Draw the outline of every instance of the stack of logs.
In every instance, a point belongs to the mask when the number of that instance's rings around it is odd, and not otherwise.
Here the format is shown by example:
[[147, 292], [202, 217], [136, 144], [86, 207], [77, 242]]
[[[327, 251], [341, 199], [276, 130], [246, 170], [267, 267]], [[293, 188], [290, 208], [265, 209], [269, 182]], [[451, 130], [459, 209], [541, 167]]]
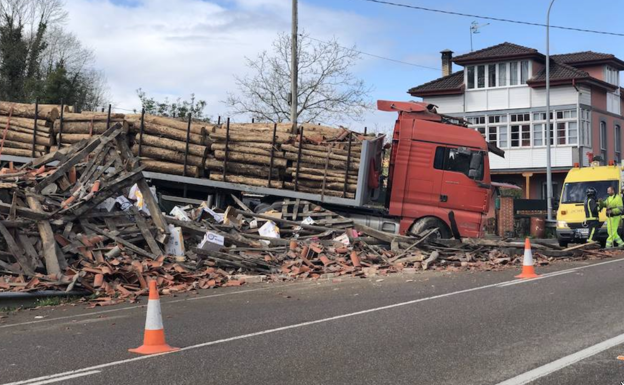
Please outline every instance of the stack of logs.
[[59, 107], [51, 105], [40, 105], [35, 109], [35, 105], [0, 102], [0, 127], [3, 131], [0, 135], [0, 140], [3, 140], [2, 149], [2, 154], [7, 155], [27, 157], [38, 157], [48, 152], [55, 142], [51, 130], [52, 125], [59, 118]]
[[2, 154], [27, 157], [38, 157], [100, 134], [116, 123], [120, 123], [128, 133], [129, 144], [134, 155], [139, 157], [146, 171], [203, 178], [219, 181], [263, 187], [280, 188], [330, 196], [353, 198], [356, 192], [362, 142], [368, 137], [343, 129], [310, 124], [302, 124], [298, 135], [291, 134], [291, 123], [228, 123], [214, 124], [141, 114], [100, 113], [94, 112], [72, 113], [68, 107], [61, 114], [59, 106], [21, 104], [0, 102], [0, 129], [6, 132]]

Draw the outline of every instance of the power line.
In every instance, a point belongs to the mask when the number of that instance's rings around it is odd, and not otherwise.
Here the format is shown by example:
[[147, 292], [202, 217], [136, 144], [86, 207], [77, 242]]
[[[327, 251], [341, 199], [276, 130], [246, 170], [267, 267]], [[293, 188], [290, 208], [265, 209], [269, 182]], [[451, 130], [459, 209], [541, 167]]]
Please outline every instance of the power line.
[[[393, 6], [413, 9], [425, 11], [459, 16], [488, 20], [534, 26], [546, 27], [546, 24], [516, 20], [501, 18], [477, 15], [429, 8], [380, 0], [359, 0], [363, 1]], [[551, 28], [581, 32], [624, 37], [624, 33], [609, 32], [605, 31], [592, 30], [580, 28], [561, 26], [550, 25]]]
[[325, 41], [311, 37], [306, 35], [306, 38], [319, 42], [327, 44], [335, 44], [343, 49], [358, 53], [364, 55], [393, 62], [416, 67], [433, 70], [440, 71], [440, 68], [431, 67], [418, 64], [414, 63], [407, 62], [382, 56], [361, 51], [351, 48], [346, 47], [338, 44], [334, 42]]

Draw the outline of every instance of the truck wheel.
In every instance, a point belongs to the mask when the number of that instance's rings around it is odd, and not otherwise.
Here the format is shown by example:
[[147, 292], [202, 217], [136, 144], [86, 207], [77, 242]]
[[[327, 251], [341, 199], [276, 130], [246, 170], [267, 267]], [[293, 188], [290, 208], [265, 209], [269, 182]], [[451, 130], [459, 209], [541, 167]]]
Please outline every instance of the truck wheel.
[[443, 239], [447, 239], [451, 237], [450, 231], [445, 223], [440, 220], [432, 217], [428, 217], [417, 220], [412, 226], [408, 232], [411, 235], [417, 235], [422, 232], [431, 229], [436, 228], [439, 230], [431, 236], [434, 238], [437, 237]]
[[558, 240], [558, 243], [560, 247], [567, 248], [569, 243], [569, 242], [562, 240]]

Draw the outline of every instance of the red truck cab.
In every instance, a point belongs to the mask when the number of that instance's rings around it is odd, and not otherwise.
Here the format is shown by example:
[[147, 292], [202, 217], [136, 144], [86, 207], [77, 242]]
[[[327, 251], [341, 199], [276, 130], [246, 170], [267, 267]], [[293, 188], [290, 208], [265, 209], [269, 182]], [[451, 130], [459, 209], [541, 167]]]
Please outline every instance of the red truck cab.
[[450, 118], [435, 113], [435, 106], [419, 102], [393, 102], [379, 100], [378, 110], [398, 112], [399, 116], [395, 123], [389, 164], [387, 205], [390, 215], [400, 217], [400, 234], [410, 232], [417, 233], [437, 226], [441, 237], [448, 237], [459, 232], [460, 237], [480, 237], [483, 233], [483, 224], [485, 216], [488, 212], [492, 191], [488, 155], [488, 144], [479, 132], [451, 122]]

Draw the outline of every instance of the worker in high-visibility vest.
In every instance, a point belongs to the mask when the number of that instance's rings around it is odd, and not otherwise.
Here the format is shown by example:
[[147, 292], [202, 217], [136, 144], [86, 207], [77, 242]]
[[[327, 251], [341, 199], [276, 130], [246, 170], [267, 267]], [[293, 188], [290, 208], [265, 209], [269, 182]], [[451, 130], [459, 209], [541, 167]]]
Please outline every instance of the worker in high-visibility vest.
[[624, 245], [624, 243], [618, 233], [619, 226], [621, 219], [624, 204], [620, 195], [616, 193], [612, 186], [607, 189], [608, 196], [606, 200], [600, 203], [600, 209], [606, 208], [608, 238], [606, 244], [606, 248], [611, 248], [616, 244], [620, 246]]
[[596, 197], [597, 191], [593, 188], [589, 188], [586, 192], [586, 198], [584, 206], [585, 214], [585, 223], [588, 228], [588, 236], [587, 243], [597, 242], [594, 238], [596, 234], [596, 230], [603, 225], [599, 222], [599, 206]]

